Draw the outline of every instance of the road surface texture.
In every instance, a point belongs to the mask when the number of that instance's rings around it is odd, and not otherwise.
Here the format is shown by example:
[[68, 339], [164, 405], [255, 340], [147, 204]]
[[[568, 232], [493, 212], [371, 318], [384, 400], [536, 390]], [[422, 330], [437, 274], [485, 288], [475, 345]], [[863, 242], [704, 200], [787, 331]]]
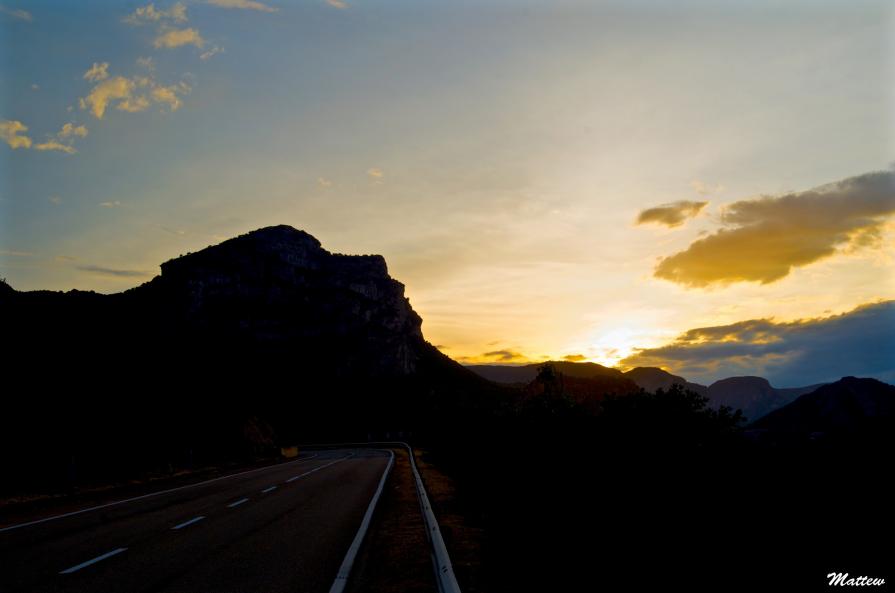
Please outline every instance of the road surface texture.
[[46, 521], [0, 530], [0, 591], [7, 593], [30, 592], [84, 592], [97, 593], [188, 592], [243, 593], [261, 591], [267, 593], [328, 592], [388, 462], [388, 453], [366, 450], [335, 450], [309, 454], [292, 461]]

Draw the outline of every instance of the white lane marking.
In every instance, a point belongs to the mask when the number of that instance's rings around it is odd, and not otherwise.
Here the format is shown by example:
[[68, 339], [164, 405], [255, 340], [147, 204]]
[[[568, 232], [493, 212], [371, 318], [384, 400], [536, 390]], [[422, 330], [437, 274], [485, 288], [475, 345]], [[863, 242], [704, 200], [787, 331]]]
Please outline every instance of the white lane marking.
[[127, 548], [118, 548], [107, 553], [62, 571], [58, 574], [69, 574], [96, 563], [121, 553], [127, 550]]
[[352, 453], [347, 456], [342, 458], [304, 473], [292, 477], [286, 480], [285, 483], [289, 483], [293, 481], [316, 472], [323, 469], [352, 457], [356, 454]]
[[347, 585], [348, 580], [357, 555], [370, 525], [373, 513], [383, 491], [386, 481], [394, 463], [395, 456], [393, 451], [388, 451], [389, 459], [380, 479], [376, 490], [368, 505], [360, 526], [345, 556], [334, 581], [330, 589], [330, 593], [343, 593]]
[[278, 487], [274, 485], [262, 490], [261, 492], [263, 493], [267, 493], [272, 491], [276, 489]]
[[278, 468], [288, 465], [301, 463], [317, 457], [319, 453], [309, 457], [282, 464], [278, 464], [271, 466], [267, 466], [239, 473], [220, 477], [193, 484], [183, 486], [112, 502], [83, 509], [41, 519], [0, 528], [0, 532], [3, 532], [23, 527], [29, 526], [76, 515], [121, 504], [195, 487], [260, 471]]
[[250, 499], [248, 498], [243, 498], [241, 499], [236, 501], [232, 503], [227, 505], [228, 508], [233, 508], [242, 504], [248, 501]]
[[204, 516], [199, 516], [184, 522], [172, 527], [172, 530], [178, 530], [185, 527], [198, 522], [206, 518]]

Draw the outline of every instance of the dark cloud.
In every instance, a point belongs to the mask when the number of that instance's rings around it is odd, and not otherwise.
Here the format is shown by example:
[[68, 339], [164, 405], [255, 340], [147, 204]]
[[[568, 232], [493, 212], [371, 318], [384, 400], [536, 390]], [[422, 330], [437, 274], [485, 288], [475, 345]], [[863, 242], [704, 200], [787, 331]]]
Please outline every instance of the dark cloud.
[[482, 358], [487, 358], [502, 362], [510, 362], [527, 360], [527, 357], [520, 353], [506, 349], [489, 352], [482, 354]]
[[103, 275], [117, 277], [135, 277], [133, 278], [151, 276], [152, 274], [146, 271], [115, 269], [92, 265], [85, 265], [83, 266], [77, 266], [77, 269], [83, 271]]
[[689, 218], [696, 216], [708, 203], [703, 201], [679, 201], [644, 210], [638, 215], [637, 224], [655, 223], [664, 225], [670, 227], [676, 227], [681, 225]]
[[620, 362], [624, 366], [661, 366], [697, 382], [710, 382], [727, 376], [756, 375], [765, 376], [777, 387], [799, 386], [834, 380], [849, 375], [875, 377], [885, 381], [895, 381], [895, 300], [864, 305], [844, 315], [779, 323], [769, 319], [748, 320], [729, 325], [692, 329], [665, 346], [640, 350]]
[[864, 174], [806, 191], [771, 197], [735, 202], [723, 211], [722, 222], [727, 227], [694, 242], [685, 250], [662, 260], [655, 270], [655, 276], [685, 285], [699, 287], [741, 281], [769, 283], [787, 276], [794, 267], [804, 266], [842, 251], [880, 245], [885, 220], [895, 212], [895, 170]]

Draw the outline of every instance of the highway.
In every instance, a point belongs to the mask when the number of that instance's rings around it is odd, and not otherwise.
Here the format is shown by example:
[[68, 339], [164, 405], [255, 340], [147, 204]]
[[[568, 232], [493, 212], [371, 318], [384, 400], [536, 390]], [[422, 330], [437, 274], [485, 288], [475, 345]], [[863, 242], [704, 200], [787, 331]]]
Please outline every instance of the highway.
[[57, 592], [126, 593], [155, 592], [275, 593], [328, 592], [372, 498], [390, 457], [383, 451], [345, 449], [311, 453], [293, 461], [37, 522], [0, 529], [0, 590], [4, 593], [32, 592], [49, 593]]

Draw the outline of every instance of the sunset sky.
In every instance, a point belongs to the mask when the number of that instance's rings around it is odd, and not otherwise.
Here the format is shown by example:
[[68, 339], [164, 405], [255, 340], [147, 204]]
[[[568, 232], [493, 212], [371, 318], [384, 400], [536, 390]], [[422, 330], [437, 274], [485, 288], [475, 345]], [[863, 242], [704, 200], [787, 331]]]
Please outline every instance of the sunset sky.
[[0, 274], [16, 289], [120, 291], [150, 279], [163, 261], [262, 226], [285, 223], [311, 233], [331, 252], [382, 254], [422, 318], [425, 337], [459, 361], [509, 363], [565, 357], [621, 366], [657, 365], [703, 383], [734, 374], [761, 374], [780, 387], [814, 383], [849, 374], [895, 380], [895, 8], [890, 1], [608, 2], [298, 0], [288, 1], [83, 2], [0, 0]]

